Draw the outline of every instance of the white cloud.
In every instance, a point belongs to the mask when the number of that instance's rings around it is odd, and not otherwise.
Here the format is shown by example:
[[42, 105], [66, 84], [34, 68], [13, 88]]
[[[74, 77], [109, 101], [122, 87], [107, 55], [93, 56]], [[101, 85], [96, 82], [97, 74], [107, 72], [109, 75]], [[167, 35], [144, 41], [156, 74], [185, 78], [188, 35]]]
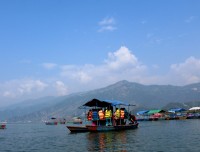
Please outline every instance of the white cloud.
[[99, 28], [98, 32], [111, 31], [113, 31], [117, 29], [116, 25], [115, 27], [116, 23], [115, 19], [111, 17], [112, 18], [107, 18], [109, 17], [105, 18], [99, 22]]
[[87, 64], [82, 66], [68, 65], [63, 66], [62, 69], [61, 76], [72, 81], [78, 82], [82, 84], [87, 85], [86, 87], [91, 86], [93, 86], [93, 88], [97, 88], [100, 86], [104, 86], [120, 80], [124, 79], [143, 82], [142, 78], [141, 80], [141, 75], [144, 75], [146, 71], [146, 66], [139, 62], [135, 55], [126, 47], [122, 46], [118, 51], [108, 53], [108, 58], [100, 65], [95, 65]]
[[185, 62], [176, 64], [172, 64], [171, 67], [170, 75], [174, 78], [170, 80], [172, 81], [170, 82], [175, 81], [177, 82], [175, 83], [182, 84], [186, 84], [200, 82], [200, 59], [197, 59], [193, 57], [191, 57], [187, 59], [186, 58]]
[[42, 91], [46, 88], [44, 87], [48, 87], [46, 86], [48, 85], [43, 82], [39, 80], [27, 80], [25, 81], [21, 84], [20, 84], [18, 89], [22, 91], [19, 91], [23, 93], [28, 93], [32, 91], [34, 89], [37, 91]]
[[15, 98], [13, 97], [15, 97], [15, 94], [11, 92], [7, 91], [6, 91], [4, 92], [3, 93], [3, 97]]
[[1, 85], [0, 90], [4, 90], [2, 94], [3, 97], [11, 97], [9, 98], [19, 97], [21, 96], [38, 92], [40, 92], [44, 91], [44, 90], [48, 85], [40, 80], [24, 79], [21, 79], [17, 80], [11, 80]]
[[109, 25], [107, 26], [102, 26], [98, 31], [98, 32], [109, 31], [113, 31], [117, 29], [116, 27]]
[[127, 47], [122, 46], [120, 49], [113, 53], [110, 52], [108, 55], [108, 59], [105, 61], [108, 67], [112, 69], [117, 69], [133, 67], [140, 66], [140, 63], [139, 63], [137, 58], [133, 55]]
[[43, 63], [42, 66], [46, 69], [50, 70], [56, 67], [58, 65], [54, 63]]
[[60, 76], [56, 72], [56, 76], [50, 76], [50, 78], [46, 77], [46, 80], [38, 79], [33, 79], [29, 78], [25, 79], [11, 80], [1, 84], [0, 87], [0, 97], [9, 98], [15, 99], [21, 97], [28, 96], [29, 98], [38, 96], [53, 95], [65, 95], [70, 93], [75, 92], [90, 90], [107, 86], [121, 80], [127, 80], [132, 82], [136, 82], [144, 84], [164, 84], [183, 85], [191, 83], [200, 82], [200, 59], [193, 57], [188, 58], [182, 63], [172, 64], [169, 71], [159, 76], [159, 71], [162, 67], [156, 63], [149, 67], [142, 63], [130, 49], [122, 45], [120, 48], [112, 52], [109, 52], [105, 60], [101, 64], [97, 65], [90, 64], [78, 65], [65, 65], [61, 66]]
[[80, 83], [88, 85], [87, 87], [91, 86], [91, 88], [96, 88], [110, 84], [122, 80], [127, 80], [147, 84], [163, 84], [184, 85], [186, 84], [200, 82], [200, 60], [193, 57], [188, 58], [182, 63], [175, 64], [171, 65], [169, 72], [164, 73], [161, 76], [158, 71], [161, 67], [157, 64], [148, 67], [139, 61], [137, 57], [133, 54], [131, 50], [124, 46], [123, 46], [114, 52], [109, 52], [107, 57], [104, 62], [100, 65], [95, 65], [87, 64], [82, 66], [68, 65], [63, 68], [61, 74], [63, 76], [67, 79], [74, 81], [80, 85]]
[[55, 83], [55, 87], [58, 95], [67, 95], [68, 94], [68, 90], [64, 83], [61, 81], [56, 81]]
[[89, 82], [92, 78], [90, 75], [94, 69], [94, 66], [92, 65], [87, 64], [82, 66], [68, 65], [62, 66], [62, 69], [61, 76], [66, 77], [70, 79], [76, 80], [77, 81], [81, 83], [85, 83]]
[[100, 20], [99, 25], [110, 25], [115, 24], [115, 19], [111, 17], [112, 18], [107, 18], [109, 17], [105, 18], [101, 21]]

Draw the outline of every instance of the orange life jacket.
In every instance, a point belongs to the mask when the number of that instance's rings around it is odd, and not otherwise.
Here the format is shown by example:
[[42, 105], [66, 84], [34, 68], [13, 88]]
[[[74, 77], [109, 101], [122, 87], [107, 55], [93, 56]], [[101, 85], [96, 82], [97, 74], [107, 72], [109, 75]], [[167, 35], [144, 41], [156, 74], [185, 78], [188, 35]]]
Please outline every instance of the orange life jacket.
[[123, 119], [124, 119], [125, 114], [124, 110], [120, 110], [120, 118]]
[[104, 113], [101, 109], [98, 113], [100, 121], [101, 120], [105, 119], [104, 118]]

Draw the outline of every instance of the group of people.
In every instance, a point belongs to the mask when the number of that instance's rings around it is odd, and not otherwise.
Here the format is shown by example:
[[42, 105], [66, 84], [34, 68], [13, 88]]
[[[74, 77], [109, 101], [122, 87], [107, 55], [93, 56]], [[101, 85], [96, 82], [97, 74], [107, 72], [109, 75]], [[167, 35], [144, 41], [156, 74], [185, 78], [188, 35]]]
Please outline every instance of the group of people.
[[[91, 110], [91, 108], [88, 112], [88, 113], [87, 117], [88, 121], [98, 121], [96, 120], [104, 121], [106, 122], [106, 126], [113, 125], [121, 125], [119, 124], [123, 125], [127, 122], [123, 121], [128, 118], [133, 120], [130, 121], [135, 121], [135, 119], [133, 117], [131, 118], [129, 113], [127, 112], [125, 108], [116, 108], [116, 111], [113, 113], [110, 107], [107, 107], [105, 111], [102, 108], [97, 111], [97, 109]], [[113, 120], [115, 121], [112, 121]]]

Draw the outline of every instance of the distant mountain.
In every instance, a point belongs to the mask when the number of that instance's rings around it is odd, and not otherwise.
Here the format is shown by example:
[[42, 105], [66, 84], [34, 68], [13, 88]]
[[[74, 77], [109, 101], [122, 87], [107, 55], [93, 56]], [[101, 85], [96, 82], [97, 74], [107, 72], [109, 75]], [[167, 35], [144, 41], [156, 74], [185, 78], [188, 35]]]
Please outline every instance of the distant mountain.
[[51, 117], [61, 117], [74, 116], [83, 113], [84, 111], [78, 110], [78, 107], [82, 105], [86, 102], [94, 98], [103, 99], [111, 99], [120, 100], [131, 104], [135, 104], [136, 106], [134, 109], [135, 111], [143, 109], [150, 109], [167, 108], [186, 105], [186, 108], [190, 108], [194, 105], [200, 104], [200, 83], [192, 84], [184, 86], [160, 85], [144, 85], [136, 83], [123, 80], [116, 83], [107, 87], [86, 92], [72, 94], [67, 96], [57, 97], [48, 97], [21, 103], [3, 110], [0, 110], [1, 119], [6, 119], [9, 121], [39, 121], [44, 120]]

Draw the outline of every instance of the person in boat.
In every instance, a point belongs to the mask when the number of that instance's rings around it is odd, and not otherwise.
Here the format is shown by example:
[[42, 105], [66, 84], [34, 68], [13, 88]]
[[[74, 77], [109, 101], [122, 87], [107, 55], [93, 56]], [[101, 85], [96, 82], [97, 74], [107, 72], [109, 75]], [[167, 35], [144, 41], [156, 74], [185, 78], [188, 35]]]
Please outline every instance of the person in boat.
[[114, 114], [115, 124], [115, 125], [119, 125], [120, 117], [120, 111], [117, 107], [116, 110]]
[[129, 117], [129, 113], [125, 107], [124, 110], [125, 114], [124, 119], [128, 119]]
[[125, 116], [125, 108], [120, 108], [120, 122], [121, 120], [120, 124], [123, 125], [125, 124], [125, 120], [124, 122]]
[[97, 123], [99, 119], [98, 113], [97, 109], [92, 109], [92, 123], [93, 125], [97, 125]]
[[102, 111], [102, 107], [98, 112], [99, 118], [99, 120], [105, 120], [105, 115], [103, 109]]
[[131, 115], [131, 113], [129, 114], [129, 118], [130, 124], [132, 124], [137, 123], [137, 119], [136, 119], [135, 115]]
[[100, 126], [101, 125], [105, 125], [105, 114], [102, 108], [98, 111], [99, 121]]
[[112, 119], [112, 112], [110, 108], [108, 107], [107, 107], [105, 112], [106, 126], [111, 125], [112, 125], [111, 121], [112, 123], [111, 117]]
[[91, 108], [88, 112], [87, 117], [88, 121], [91, 121], [92, 119], [92, 111]]

